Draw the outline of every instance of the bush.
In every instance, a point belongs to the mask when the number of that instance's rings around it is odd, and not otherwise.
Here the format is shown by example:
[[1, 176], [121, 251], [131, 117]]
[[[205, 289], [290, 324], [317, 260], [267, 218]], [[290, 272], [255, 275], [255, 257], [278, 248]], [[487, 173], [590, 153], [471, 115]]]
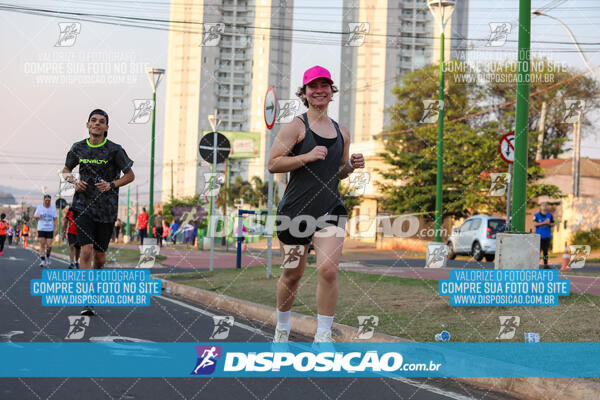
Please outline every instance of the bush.
[[571, 243], [581, 245], [586, 245], [584, 244], [590, 245], [591, 249], [595, 250], [600, 249], [600, 228], [595, 228], [588, 231], [582, 230], [577, 231], [576, 233], [572, 235], [571, 239]]

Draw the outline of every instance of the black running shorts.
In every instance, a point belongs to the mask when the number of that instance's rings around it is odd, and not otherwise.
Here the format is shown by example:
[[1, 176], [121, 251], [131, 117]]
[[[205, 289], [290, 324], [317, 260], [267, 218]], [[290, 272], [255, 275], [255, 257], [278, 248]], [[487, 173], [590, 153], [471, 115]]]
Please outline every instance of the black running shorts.
[[38, 238], [41, 238], [52, 239], [54, 235], [53, 236], [53, 231], [38, 231]]
[[77, 240], [80, 246], [83, 246], [93, 244], [94, 250], [101, 252], [106, 252], [113, 232], [114, 222], [103, 223], [94, 221], [85, 213], [79, 213], [74, 221], [77, 228]]

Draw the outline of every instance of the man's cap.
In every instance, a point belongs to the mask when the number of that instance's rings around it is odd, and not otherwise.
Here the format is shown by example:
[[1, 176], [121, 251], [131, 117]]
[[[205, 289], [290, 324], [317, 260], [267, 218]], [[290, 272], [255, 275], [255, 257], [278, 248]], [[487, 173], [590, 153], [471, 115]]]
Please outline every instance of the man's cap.
[[333, 86], [333, 80], [331, 79], [331, 75], [329, 71], [322, 67], [317, 65], [312, 67], [305, 71], [303, 78], [303, 85], [306, 85], [318, 78], [325, 78]]

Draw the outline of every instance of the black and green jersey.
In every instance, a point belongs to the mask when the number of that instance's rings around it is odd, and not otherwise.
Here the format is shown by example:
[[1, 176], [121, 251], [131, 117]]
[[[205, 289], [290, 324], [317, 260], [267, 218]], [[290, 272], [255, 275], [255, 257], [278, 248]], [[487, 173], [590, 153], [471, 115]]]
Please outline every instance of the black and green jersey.
[[107, 139], [98, 145], [93, 145], [86, 139], [81, 141], [74, 143], [67, 155], [65, 165], [72, 170], [79, 164], [80, 180], [87, 182], [87, 190], [83, 192], [76, 192], [73, 199], [72, 209], [79, 213], [88, 215], [96, 222], [113, 222], [117, 219], [118, 207], [118, 188], [101, 193], [94, 185], [102, 180], [109, 182], [119, 179], [121, 172], [126, 173], [131, 169], [133, 162], [127, 155], [124, 149], [119, 145]]

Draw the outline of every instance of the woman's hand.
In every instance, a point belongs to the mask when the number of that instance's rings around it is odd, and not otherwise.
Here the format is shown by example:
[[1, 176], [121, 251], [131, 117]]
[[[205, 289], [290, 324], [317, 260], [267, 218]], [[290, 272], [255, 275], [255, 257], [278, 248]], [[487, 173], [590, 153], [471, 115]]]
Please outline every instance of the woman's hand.
[[363, 155], [360, 153], [355, 153], [351, 155], [350, 159], [350, 163], [354, 169], [363, 168], [365, 167], [365, 163]]
[[324, 146], [315, 146], [311, 151], [305, 154], [304, 158], [304, 162], [307, 163], [325, 159], [327, 155], [327, 148]]

